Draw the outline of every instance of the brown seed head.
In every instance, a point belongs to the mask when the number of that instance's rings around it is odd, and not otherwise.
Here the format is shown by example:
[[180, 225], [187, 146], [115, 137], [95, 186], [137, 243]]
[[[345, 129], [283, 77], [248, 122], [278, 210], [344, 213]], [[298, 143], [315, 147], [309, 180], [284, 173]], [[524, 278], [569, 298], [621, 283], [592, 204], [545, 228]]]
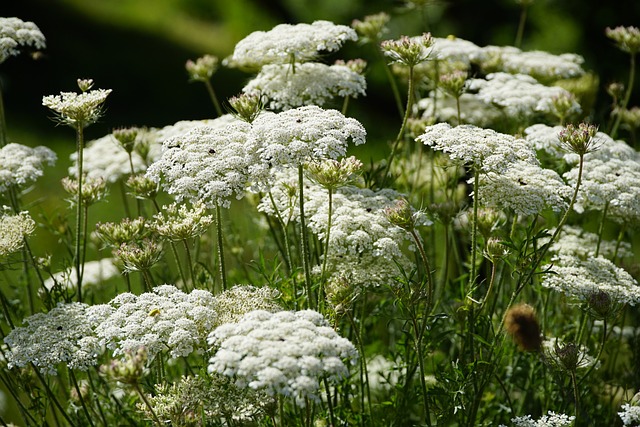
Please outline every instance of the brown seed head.
[[520, 304], [510, 308], [505, 315], [505, 324], [506, 330], [512, 337], [521, 350], [526, 351], [537, 351], [541, 349], [542, 341], [540, 327], [533, 307], [527, 304]]

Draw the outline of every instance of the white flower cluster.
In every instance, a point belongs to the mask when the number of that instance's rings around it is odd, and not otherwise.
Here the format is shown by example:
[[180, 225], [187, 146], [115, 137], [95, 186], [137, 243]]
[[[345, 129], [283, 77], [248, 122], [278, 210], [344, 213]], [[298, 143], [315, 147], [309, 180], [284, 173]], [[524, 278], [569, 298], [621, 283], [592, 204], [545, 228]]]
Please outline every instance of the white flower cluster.
[[[561, 256], [574, 256], [582, 259], [586, 259], [594, 257], [598, 243], [598, 234], [587, 232], [582, 227], [565, 225], [562, 229], [557, 239], [552, 244], [549, 249], [549, 253]], [[612, 260], [617, 250], [617, 258], [624, 258], [633, 256], [631, 243], [603, 240], [600, 242], [599, 255]], [[541, 239], [540, 243], [547, 243], [549, 239]]]
[[63, 362], [71, 369], [85, 370], [97, 364], [97, 358], [102, 352], [102, 347], [99, 341], [93, 334], [93, 329], [102, 319], [101, 311], [82, 303], [74, 302], [67, 304], [60, 303], [48, 313], [37, 313], [24, 319], [25, 326], [17, 327], [6, 336], [4, 340], [11, 350], [6, 354], [9, 368], [18, 367], [24, 367], [32, 363], [44, 373], [55, 375], [57, 366]]
[[[499, 108], [480, 99], [477, 94], [464, 93], [459, 97], [460, 111], [460, 119], [462, 123], [469, 124], [484, 128], [492, 128], [505, 119], [505, 113]], [[458, 124], [458, 110], [455, 98], [448, 96], [438, 96], [436, 101], [433, 92], [426, 98], [420, 99], [417, 104], [417, 109], [422, 113], [422, 118], [427, 119], [435, 118], [437, 122], [446, 122], [452, 124]]]
[[10, 143], [0, 149], [0, 193], [4, 193], [12, 186], [22, 187], [34, 181], [43, 175], [44, 164], [53, 165], [57, 158], [55, 153], [50, 149], [44, 146], [40, 146], [33, 148], [15, 143]]
[[163, 206], [163, 210], [154, 216], [154, 221], [146, 226], [152, 229], [158, 234], [175, 241], [179, 241], [199, 236], [205, 233], [214, 220], [212, 215], [207, 215], [207, 208], [203, 202], [195, 202], [191, 208], [184, 204], [179, 205], [175, 203]]
[[623, 426], [636, 427], [640, 424], [640, 406], [626, 403], [621, 406], [621, 412], [618, 412], [618, 414], [621, 419]]
[[18, 55], [21, 47], [28, 46], [37, 49], [44, 49], [46, 46], [46, 41], [44, 36], [38, 27], [33, 22], [25, 21], [15, 17], [0, 17], [0, 64], [10, 57]]
[[[573, 209], [580, 213], [586, 210], [595, 210], [602, 211], [607, 208], [607, 217], [619, 222], [640, 222], [640, 162], [634, 159], [623, 160], [611, 158], [605, 160], [595, 157], [589, 157], [584, 164], [582, 179], [577, 201]], [[577, 166], [563, 174], [569, 184], [576, 186], [579, 170]]]
[[232, 323], [239, 321], [246, 313], [257, 310], [272, 312], [281, 311], [282, 307], [276, 302], [280, 296], [280, 292], [274, 288], [266, 287], [256, 287], [249, 285], [237, 285], [216, 296], [213, 302], [213, 307], [217, 314], [217, 324]]
[[[83, 170], [89, 178], [101, 178], [108, 182], [112, 183], [131, 174], [131, 167], [128, 154], [113, 136], [110, 134], [89, 142], [83, 150]], [[164, 141], [172, 137], [182, 135], [193, 129], [210, 125], [214, 126], [231, 121], [231, 116], [222, 116], [226, 118], [217, 121], [209, 120], [180, 121], [174, 124], [158, 129], [140, 129], [138, 138], [144, 146], [145, 158], [143, 158], [137, 149], [132, 150], [131, 157], [134, 172], [137, 173], [146, 171], [148, 164], [160, 158], [162, 153], [162, 145]], [[73, 152], [70, 157], [74, 164], [69, 168], [69, 174], [75, 176], [77, 172], [76, 165], [77, 153]]]
[[365, 143], [366, 133], [365, 128], [355, 119], [346, 117], [336, 110], [325, 110], [316, 106], [306, 106], [277, 113], [265, 113], [261, 115], [253, 122], [252, 131], [253, 136], [260, 144], [258, 152], [261, 161], [271, 167], [290, 166], [298, 166], [308, 161], [334, 159], [346, 155], [348, 141], [351, 140], [356, 146]]
[[[526, 128], [524, 131], [525, 139], [535, 150], [547, 153], [553, 158], [561, 159], [570, 164], [577, 164], [580, 157], [576, 154], [565, 150], [558, 136], [563, 127], [561, 126], [550, 126], [543, 124], [536, 124]], [[634, 159], [640, 161], [640, 154], [623, 141], [618, 141], [614, 140], [608, 135], [602, 132], [597, 132], [593, 139], [593, 144], [598, 150], [585, 154], [585, 160], [596, 159], [607, 160], [611, 158], [622, 160]]]
[[446, 38], [433, 37], [432, 58], [438, 61], [446, 61], [454, 63], [462, 63], [468, 68], [474, 63], [480, 63], [486, 56], [483, 48], [478, 46], [472, 42], [456, 37], [451, 36]]
[[249, 168], [257, 163], [256, 153], [257, 143], [255, 139], [250, 138], [250, 124], [239, 120], [234, 120], [224, 126], [212, 126], [198, 127], [185, 134], [164, 140], [162, 157], [147, 168], [147, 177], [157, 182], [162, 180], [162, 185], [167, 192], [174, 195], [178, 201], [185, 199], [204, 202], [208, 206], [220, 205], [226, 207], [230, 205], [229, 197], [235, 195], [238, 199], [243, 197], [247, 182], [251, 181], [249, 174]]
[[487, 46], [483, 48], [485, 59], [499, 58], [498, 61], [491, 61], [492, 66], [492, 71], [496, 71], [496, 68], [501, 71], [513, 74], [525, 74], [531, 76], [537, 80], [543, 82], [552, 82], [559, 79], [578, 77], [585, 73], [581, 66], [584, 60], [581, 56], [573, 53], [568, 53], [557, 55], [542, 51], [532, 51], [524, 52], [514, 47], [510, 46], [501, 47], [495, 46]]
[[522, 139], [517, 139], [510, 135], [499, 133], [490, 129], [484, 129], [471, 125], [464, 125], [453, 127], [446, 123], [440, 123], [431, 126], [427, 126], [423, 134], [417, 137], [416, 140], [437, 150], [447, 153], [451, 159], [479, 168], [486, 172], [502, 173], [517, 161], [523, 161], [532, 164], [538, 164], [535, 153]]
[[150, 360], [160, 353], [168, 350], [171, 359], [186, 356], [196, 350], [203, 349], [206, 336], [216, 326], [217, 316], [213, 306], [214, 297], [209, 291], [195, 290], [188, 294], [171, 285], [163, 285], [153, 289], [153, 292], [144, 293], [138, 296], [130, 293], [120, 294], [109, 303], [102, 306], [108, 316], [95, 328], [95, 334], [105, 346], [113, 351], [113, 356], [123, 355], [128, 351], [135, 351], [141, 347], [145, 347]]
[[552, 274], [545, 275], [542, 282], [542, 286], [555, 290], [569, 296], [576, 297], [582, 300], [586, 300], [592, 295], [604, 291], [612, 300], [622, 304], [628, 304], [634, 306], [640, 301], [640, 287], [635, 279], [626, 271], [602, 256], [595, 258], [582, 259], [575, 256], [558, 255], [553, 258]]
[[[403, 248], [414, 249], [410, 235], [400, 228], [391, 226], [383, 213], [385, 209], [393, 206], [403, 195], [391, 189], [384, 189], [375, 191], [348, 185], [336, 189], [333, 195], [330, 237], [328, 247], [327, 269], [330, 277], [347, 279], [350, 284], [356, 286], [377, 286], [392, 283], [399, 273], [398, 264], [406, 271], [410, 271], [414, 266], [413, 261], [403, 252]], [[271, 197], [267, 195], [263, 197], [258, 206], [258, 210], [267, 214], [299, 222], [298, 193], [294, 169], [276, 175], [276, 180], [271, 190]], [[308, 228], [327, 246], [326, 235], [328, 224], [328, 190], [305, 179], [305, 213]], [[430, 224], [423, 212], [416, 212], [416, 225], [426, 225]], [[313, 272], [320, 275], [322, 269], [318, 265]]]
[[[483, 79], [471, 79], [467, 81], [467, 87], [470, 92], [477, 93], [478, 98], [488, 103], [494, 104], [502, 108], [509, 116], [527, 120], [531, 119], [540, 114], [544, 115], [553, 114], [553, 99], [560, 96], [571, 96], [566, 90], [556, 86], [552, 87], [540, 84], [533, 77], [522, 74], [512, 74], [499, 72], [489, 74]], [[573, 99], [569, 112], [574, 113], [581, 112], [581, 106]]]
[[[560, 211], [566, 208], [573, 192], [572, 188], [564, 183], [561, 177], [553, 170], [543, 168], [537, 165], [522, 161], [516, 161], [503, 173], [489, 172], [480, 176], [479, 189], [479, 201], [483, 206], [511, 210], [520, 215], [536, 215], [549, 208], [555, 211]], [[468, 182], [473, 183], [473, 177]]]
[[[0, 214], [0, 256], [4, 256], [18, 251], [24, 246], [24, 238], [32, 233], [35, 229], [35, 222], [30, 216], [28, 212], [24, 211], [14, 215], [7, 213]], [[9, 207], [4, 207], [5, 212], [10, 212]]]
[[73, 126], [79, 125], [84, 127], [95, 122], [100, 117], [102, 104], [104, 103], [107, 97], [112, 91], [111, 89], [97, 89], [79, 93], [73, 92], [61, 92], [60, 95], [51, 95], [43, 97], [42, 104], [57, 113], [61, 122], [68, 125]]
[[267, 99], [269, 108], [276, 110], [285, 110], [305, 105], [315, 105], [322, 106], [335, 97], [351, 97], [356, 98], [360, 95], [365, 95], [366, 83], [364, 76], [352, 70], [347, 65], [327, 65], [319, 63], [304, 63], [295, 65], [295, 72], [291, 71], [291, 66], [287, 64], [275, 64], [265, 65], [256, 77], [249, 82], [243, 89], [244, 93], [261, 96]]
[[[120, 275], [120, 271], [112, 258], [104, 258], [99, 260], [85, 262], [83, 268], [82, 286], [83, 292], [88, 291], [93, 291], [99, 289], [100, 285], [112, 278]], [[64, 288], [72, 290], [77, 289], [77, 279], [75, 267], [71, 267], [63, 271], [53, 274], [53, 276], [45, 280], [44, 285], [46, 289], [50, 291], [57, 284]]]
[[234, 378], [236, 383], [240, 387], [248, 386], [256, 390], [263, 390], [272, 396], [276, 394], [293, 397], [299, 406], [306, 406], [307, 400], [319, 401], [320, 381], [325, 379], [334, 383], [349, 375], [345, 362], [354, 364], [358, 357], [357, 351], [351, 342], [336, 333], [320, 313], [310, 310], [294, 312], [284, 311], [273, 313], [258, 310], [248, 313], [239, 322], [225, 324], [215, 329], [209, 336], [208, 341], [216, 352], [209, 362], [208, 370]]
[[285, 24], [277, 25], [269, 31], [255, 31], [236, 44], [233, 54], [224, 60], [223, 64], [230, 67], [251, 68], [259, 68], [267, 64], [282, 64], [296, 62], [304, 62], [312, 60], [317, 57], [320, 52], [332, 52], [337, 50], [347, 41], [357, 41], [356, 31], [347, 26], [334, 24], [328, 21], [316, 21], [311, 24], [299, 24], [295, 25]]
[[[570, 427], [575, 419], [575, 416], [568, 416], [564, 414], [557, 414], [550, 410], [547, 414], [542, 416], [536, 420], [532, 419], [532, 415], [528, 415], [520, 417], [516, 417], [511, 420], [513, 427]], [[499, 427], [507, 427], [502, 425]]]

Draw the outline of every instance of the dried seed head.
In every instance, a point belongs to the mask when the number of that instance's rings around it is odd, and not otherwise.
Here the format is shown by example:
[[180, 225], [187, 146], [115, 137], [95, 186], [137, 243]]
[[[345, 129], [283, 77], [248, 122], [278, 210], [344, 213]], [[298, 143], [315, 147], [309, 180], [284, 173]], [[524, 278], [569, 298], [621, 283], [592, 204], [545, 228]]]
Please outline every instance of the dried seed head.
[[512, 337], [521, 350], [526, 351], [539, 351], [542, 345], [542, 341], [540, 327], [534, 308], [527, 304], [520, 304], [510, 308], [505, 315], [505, 324], [506, 330]]
[[185, 67], [189, 75], [190, 81], [199, 81], [204, 82], [208, 81], [217, 70], [219, 66], [219, 60], [216, 56], [210, 55], [204, 55], [195, 61], [189, 60], [186, 62]]

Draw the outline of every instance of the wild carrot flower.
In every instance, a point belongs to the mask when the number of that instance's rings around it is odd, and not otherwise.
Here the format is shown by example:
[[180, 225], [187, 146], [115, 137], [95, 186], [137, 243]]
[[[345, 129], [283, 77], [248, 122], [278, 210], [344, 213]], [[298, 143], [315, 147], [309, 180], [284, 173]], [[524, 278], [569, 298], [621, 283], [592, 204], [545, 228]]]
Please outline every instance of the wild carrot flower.
[[310, 62], [296, 65], [294, 74], [290, 70], [288, 64], [272, 64], [263, 66], [260, 73], [243, 88], [243, 92], [257, 96], [265, 97], [265, 101], [272, 110], [285, 110], [306, 105], [313, 105], [322, 106], [336, 97], [349, 97], [356, 98], [360, 95], [365, 95], [366, 87], [366, 80], [363, 76], [344, 65], [327, 65], [319, 63]]
[[339, 160], [330, 159], [323, 161], [317, 161], [306, 163], [305, 168], [307, 172], [307, 176], [313, 181], [325, 188], [332, 190], [348, 184], [354, 181], [357, 177], [363, 165], [360, 161], [353, 156]]
[[432, 51], [433, 40], [430, 33], [425, 33], [421, 36], [412, 38], [404, 36], [397, 40], [386, 40], [381, 43], [381, 50], [391, 59], [391, 63], [398, 63], [409, 67], [413, 67], [428, 60]]
[[607, 293], [613, 301], [622, 304], [628, 304], [634, 306], [640, 302], [640, 287], [635, 279], [626, 271], [607, 259], [600, 256], [596, 258], [581, 259], [574, 256], [566, 256], [560, 255], [554, 258], [551, 274], [544, 275], [542, 286], [549, 288], [584, 301], [591, 295], [601, 291]]
[[162, 285], [138, 296], [130, 293], [122, 293], [105, 305], [104, 309], [108, 316], [96, 327], [95, 334], [107, 348], [113, 351], [114, 358], [141, 347], [145, 347], [150, 361], [159, 353], [167, 351], [171, 359], [186, 356], [197, 350], [202, 350], [206, 336], [216, 324], [217, 316], [213, 306], [214, 297], [209, 291], [195, 290], [187, 294], [170, 285]]
[[28, 212], [24, 211], [14, 215], [9, 213], [9, 208], [5, 206], [4, 212], [0, 214], [0, 257], [19, 251], [24, 245], [24, 239], [33, 233], [36, 225], [34, 220], [30, 216]]
[[209, 81], [213, 75], [217, 70], [219, 66], [219, 59], [215, 56], [206, 54], [195, 61], [189, 60], [186, 62], [185, 67], [189, 75], [190, 80], [204, 82]]
[[131, 219], [126, 217], [118, 223], [106, 222], [107, 223], [97, 222], [95, 233], [98, 238], [108, 245], [116, 248], [125, 243], [129, 242], [140, 241], [150, 233], [147, 227], [147, 220], [142, 217]]
[[[543, 415], [539, 418], [534, 420], [531, 415], [522, 416], [511, 419], [513, 427], [568, 427], [572, 426], [576, 416], [570, 416], [563, 414], [558, 414], [550, 410], [546, 415]], [[507, 426], [499, 426], [503, 427]]]
[[328, 21], [316, 21], [311, 24], [280, 24], [268, 31], [255, 31], [236, 44], [233, 54], [224, 60], [222, 64], [233, 67], [256, 69], [268, 64], [283, 64], [297, 62], [306, 62], [314, 59], [322, 52], [332, 52], [337, 50], [347, 41], [357, 41], [357, 33], [348, 26], [334, 24]]
[[469, 125], [464, 125], [453, 127], [445, 123], [439, 123], [426, 128], [424, 133], [416, 138], [416, 140], [445, 153], [453, 160], [488, 171], [503, 173], [517, 161], [524, 161], [531, 164], [538, 164], [535, 153], [525, 142], [510, 135], [499, 133], [490, 129], [484, 129]]
[[[599, 239], [598, 234], [585, 231], [583, 227], [565, 225], [558, 237], [549, 248], [549, 253], [553, 255], [561, 256], [570, 256], [577, 257], [584, 260], [595, 257], [596, 248], [600, 240], [599, 255], [611, 260], [616, 252], [619, 259], [633, 256], [632, 248], [630, 243], [624, 241], [618, 242], [614, 241]], [[546, 243], [547, 239], [541, 239], [540, 243]], [[550, 230], [551, 233], [556, 230]]]
[[387, 13], [381, 12], [381, 13], [365, 16], [363, 20], [353, 20], [351, 26], [360, 36], [360, 40], [363, 42], [376, 42], [381, 39], [384, 34], [388, 31], [387, 25], [391, 17]]
[[250, 285], [237, 285], [215, 296], [213, 303], [213, 308], [217, 314], [217, 325], [228, 323], [234, 323], [238, 321], [246, 314], [252, 311], [259, 310], [271, 312], [281, 311], [282, 307], [278, 302], [281, 293], [276, 289], [267, 286], [257, 287]]
[[[85, 176], [82, 181], [82, 184], [80, 197], [84, 206], [89, 206], [103, 200], [107, 194], [106, 182], [102, 177], [92, 178]], [[61, 182], [63, 188], [72, 198], [68, 199], [72, 206], [76, 204], [78, 199], [78, 194], [80, 190], [78, 179], [74, 177], [64, 177]]]
[[631, 400], [631, 402], [623, 404], [620, 409], [622, 410], [618, 414], [622, 421], [625, 427], [637, 426], [640, 422], [640, 393], [637, 393]]
[[[501, 72], [488, 74], [485, 79], [468, 79], [468, 90], [473, 93], [477, 93], [478, 97], [488, 103], [492, 103], [502, 108], [508, 116], [523, 120], [530, 120], [539, 115], [553, 115], [553, 99], [566, 93], [565, 89], [556, 86], [552, 87], [540, 84], [532, 77], [522, 74], [512, 74]], [[581, 113], [581, 106], [574, 100], [570, 112]]]
[[209, 361], [208, 372], [222, 374], [234, 378], [237, 386], [261, 390], [272, 396], [276, 394], [293, 397], [298, 406], [307, 406], [307, 400], [318, 401], [321, 381], [325, 379], [334, 384], [348, 375], [348, 368], [345, 364], [354, 364], [358, 357], [355, 347], [346, 339], [339, 336], [329, 325], [322, 315], [312, 310], [294, 312], [283, 311], [275, 313], [263, 311], [254, 311], [247, 314], [236, 323], [227, 323], [215, 329], [209, 336], [208, 341], [215, 352]]
[[50, 149], [44, 146], [40, 146], [33, 148], [15, 143], [10, 143], [5, 146], [0, 148], [0, 193], [4, 193], [12, 187], [21, 188], [33, 182], [43, 175], [43, 170], [45, 165], [53, 165], [57, 159], [56, 154]]
[[149, 238], [145, 238], [139, 242], [130, 242], [122, 243], [119, 248], [113, 252], [113, 256], [121, 262], [124, 266], [124, 272], [127, 273], [134, 271], [147, 271], [157, 263], [159, 262], [163, 254], [163, 249], [161, 244], [156, 240]]
[[7, 353], [9, 368], [18, 367], [24, 367], [32, 363], [44, 373], [56, 375], [56, 368], [62, 363], [73, 369], [86, 370], [97, 364], [97, 359], [102, 352], [102, 348], [99, 341], [93, 334], [93, 330], [103, 318], [103, 313], [99, 310], [82, 303], [75, 302], [67, 304], [60, 303], [48, 313], [37, 313], [24, 319], [25, 326], [17, 327], [6, 336], [4, 342], [10, 346], [11, 351]]
[[82, 128], [86, 127], [97, 121], [100, 117], [102, 113], [102, 106], [108, 95], [113, 91], [110, 89], [97, 89], [80, 93], [70, 92], [63, 92], [59, 95], [52, 95], [43, 97], [43, 105], [49, 108], [55, 112], [59, 121], [64, 124], [74, 127], [78, 126]]
[[634, 55], [640, 51], [640, 28], [631, 26], [627, 27], [619, 26], [614, 29], [607, 27], [605, 31], [606, 36], [615, 42], [618, 48], [623, 51]]
[[0, 17], [0, 64], [11, 56], [15, 56], [19, 54], [21, 49], [28, 47], [38, 50], [46, 48], [46, 41], [44, 36], [38, 27], [33, 22], [25, 21], [15, 17]]
[[543, 341], [542, 346], [542, 350], [545, 356], [545, 360], [558, 370], [565, 372], [574, 373], [579, 369], [589, 368], [597, 362], [594, 358], [587, 354], [587, 350], [584, 346], [569, 342], [565, 342], [557, 338], [548, 338]]

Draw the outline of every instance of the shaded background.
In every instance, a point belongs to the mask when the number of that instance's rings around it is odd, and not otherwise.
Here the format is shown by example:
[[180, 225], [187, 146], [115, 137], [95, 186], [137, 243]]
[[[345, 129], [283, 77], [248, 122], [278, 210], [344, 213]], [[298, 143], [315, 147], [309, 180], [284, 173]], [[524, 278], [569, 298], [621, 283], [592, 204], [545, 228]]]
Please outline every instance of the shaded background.
[[[41, 104], [42, 96], [67, 91], [76, 91], [75, 78], [94, 78], [97, 87], [114, 89], [107, 102], [107, 112], [101, 122], [87, 130], [89, 138], [102, 136], [114, 127], [134, 125], [165, 126], [178, 120], [213, 117], [213, 111], [202, 84], [188, 84], [184, 66], [185, 61], [209, 53], [223, 58], [232, 52], [234, 44], [252, 31], [269, 29], [279, 23], [296, 23], [324, 19], [348, 26], [353, 19], [384, 10], [392, 15], [390, 39], [402, 34], [415, 35], [427, 30], [440, 37], [453, 34], [482, 46], [489, 44], [504, 45], [513, 44], [519, 16], [519, 7], [514, 0], [479, 1], [475, 0], [422, 0], [414, 4], [397, 1], [367, 0], [32, 0], [5, 1], [0, 4], [0, 16], [14, 16], [37, 23], [47, 39], [47, 48], [35, 62], [27, 55], [9, 58], [0, 68], [0, 78], [3, 86], [10, 135], [23, 129], [51, 134], [53, 125], [49, 119], [50, 114]], [[628, 56], [616, 49], [604, 35], [606, 26], [640, 25], [640, 0], [601, 1], [567, 0], [538, 0], [530, 7], [523, 48], [546, 50], [553, 53], [574, 52], [585, 57], [584, 68], [597, 72], [602, 87], [612, 80], [627, 80]], [[386, 112], [391, 112], [391, 126], [397, 126], [390, 95], [378, 69], [370, 70], [368, 96], [354, 103], [358, 112], [363, 111], [362, 122], [385, 122]], [[250, 76], [238, 71], [222, 68], [214, 77], [214, 85], [221, 99], [237, 94]], [[352, 43], [340, 52], [340, 58], [371, 57], [371, 47], [361, 47]], [[595, 115], [606, 114], [608, 100], [601, 90]], [[630, 105], [638, 105], [638, 89]]]

